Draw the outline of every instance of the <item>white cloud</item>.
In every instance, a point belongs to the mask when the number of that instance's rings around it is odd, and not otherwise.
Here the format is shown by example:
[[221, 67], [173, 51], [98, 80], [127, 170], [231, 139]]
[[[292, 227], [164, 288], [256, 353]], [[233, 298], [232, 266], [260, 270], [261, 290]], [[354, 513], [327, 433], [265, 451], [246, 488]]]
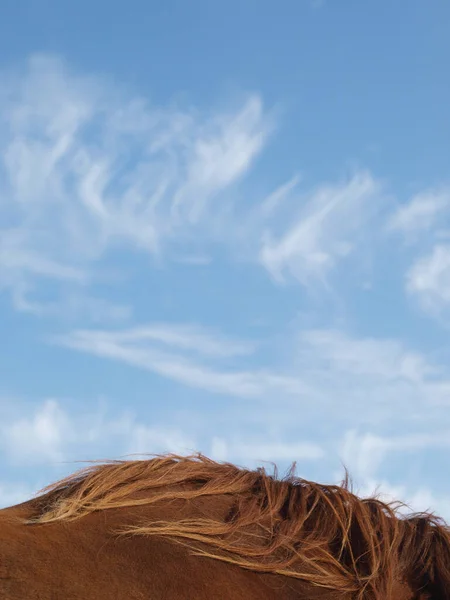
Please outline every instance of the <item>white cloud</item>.
[[200, 244], [231, 229], [224, 226], [223, 219], [233, 205], [231, 194], [224, 199], [223, 194], [244, 175], [264, 146], [272, 125], [258, 95], [250, 95], [237, 110], [210, 114], [188, 110], [182, 111], [173, 106], [163, 109], [126, 94], [116, 85], [71, 71], [63, 61], [50, 56], [34, 56], [20, 73], [4, 74], [0, 106], [0, 148], [2, 159], [0, 180], [1, 266], [0, 286], [12, 289], [18, 309], [42, 310], [36, 299], [28, 297], [48, 281], [82, 289], [96, 281], [103, 262], [113, 248], [149, 252], [157, 256], [183, 244], [195, 254], [203, 253]]
[[301, 201], [303, 205], [294, 221], [281, 236], [275, 236], [270, 232], [266, 232], [260, 254], [260, 260], [276, 280], [283, 282], [286, 272], [307, 286], [318, 282], [325, 284], [329, 273], [344, 259], [351, 254], [366, 237], [370, 221], [382, 206], [379, 185], [368, 172], [360, 172], [345, 184], [321, 187], [307, 198], [297, 198], [296, 205]]
[[365, 481], [357, 490], [360, 497], [371, 497], [375, 495], [385, 502], [403, 502], [406, 506], [400, 508], [399, 512], [406, 515], [412, 512], [432, 512], [442, 518], [450, 522], [450, 495], [442, 494], [437, 494], [428, 488], [422, 486], [415, 490], [411, 490], [407, 486], [400, 484], [393, 484], [388, 481], [370, 479]]
[[[225, 339], [221, 348], [221, 341], [215, 337], [214, 333], [207, 335], [205, 329], [201, 333], [187, 327], [177, 329], [173, 327], [164, 328], [160, 326], [126, 331], [113, 331], [109, 332], [92, 330], [76, 331], [70, 334], [54, 338], [53, 342], [72, 349], [115, 360], [156, 373], [161, 376], [177, 381], [191, 387], [207, 390], [215, 393], [247, 397], [257, 397], [276, 391], [288, 394], [302, 394], [305, 390], [303, 383], [297, 378], [275, 374], [268, 371], [258, 370], [227, 369], [220, 366], [210, 366], [207, 360], [194, 360], [191, 353], [187, 355], [177, 351], [193, 350], [212, 358], [242, 355], [250, 351], [251, 345], [245, 342], [235, 342]], [[174, 346], [176, 351], [167, 351], [160, 348], [155, 341]]]
[[[407, 514], [411, 512], [431, 511], [445, 519], [450, 519], [450, 495], [443, 493], [438, 494], [425, 485], [422, 480], [416, 481], [417, 476], [407, 485], [400, 483], [407, 478], [405, 473], [396, 476], [394, 482], [385, 476], [385, 469], [396, 455], [408, 454], [408, 464], [413, 465], [414, 456], [421, 456], [426, 451], [435, 450], [441, 455], [450, 448], [450, 435], [449, 424], [445, 427], [431, 431], [426, 426], [423, 432], [409, 432], [401, 434], [381, 435], [369, 432], [360, 433], [355, 429], [347, 431], [340, 445], [339, 454], [351, 477], [354, 491], [361, 497], [371, 497], [375, 495], [385, 502], [403, 502], [406, 506], [400, 509], [400, 513]], [[342, 479], [342, 473], [336, 474], [337, 479]]]
[[374, 480], [384, 462], [390, 458], [395, 453], [411, 453], [420, 452], [426, 449], [441, 449], [450, 448], [450, 428], [439, 431], [419, 433], [410, 433], [399, 435], [383, 436], [369, 432], [361, 434], [356, 430], [350, 430], [346, 432], [340, 451], [343, 462], [358, 479], [363, 481]]
[[352, 476], [367, 479], [377, 472], [388, 451], [388, 444], [386, 440], [370, 433], [360, 436], [354, 429], [346, 433], [340, 452], [343, 463], [349, 470]]
[[133, 310], [130, 305], [122, 304], [115, 304], [101, 297], [97, 298], [81, 291], [72, 291], [62, 294], [58, 300], [50, 301], [35, 300], [30, 294], [30, 289], [24, 284], [19, 286], [17, 281], [12, 292], [12, 297], [14, 306], [18, 311], [31, 314], [40, 317], [64, 318], [65, 320], [69, 316], [75, 320], [80, 317], [88, 320], [93, 323], [111, 323], [128, 321], [133, 314]]
[[261, 151], [266, 140], [268, 130], [263, 124], [264, 115], [261, 99], [255, 96], [251, 98], [240, 112], [236, 115], [221, 116], [213, 120], [212, 132], [208, 131], [198, 137], [193, 144], [193, 154], [187, 169], [187, 177], [186, 181], [175, 194], [172, 207], [172, 212], [179, 216], [184, 204], [184, 210], [188, 222], [193, 223], [197, 222], [205, 211], [207, 201], [212, 197], [235, 181], [247, 171], [253, 160]]
[[411, 201], [400, 206], [387, 222], [387, 231], [401, 234], [404, 240], [410, 244], [415, 244], [417, 254], [411, 259], [411, 263], [406, 273], [405, 282], [406, 292], [416, 300], [422, 309], [430, 315], [436, 317], [442, 317], [450, 302], [450, 247], [445, 241], [450, 235], [450, 188], [441, 188], [422, 192], [413, 197]]
[[401, 379], [415, 384], [427, 378], [439, 374], [439, 369], [429, 364], [423, 356], [404, 347], [400, 341], [394, 339], [360, 338], [353, 338], [338, 330], [322, 329], [303, 331], [298, 339], [299, 357], [303, 360], [310, 360], [316, 364], [318, 368], [331, 367], [330, 375], [337, 377], [350, 374], [356, 379], [377, 380], [378, 382], [395, 381]]
[[248, 441], [244, 442], [234, 438], [227, 440], [220, 437], [216, 437], [212, 439], [211, 456], [217, 460], [258, 463], [262, 461], [285, 461], [292, 462], [300, 460], [316, 460], [324, 457], [325, 453], [319, 444], [310, 442], [289, 442], [273, 441], [269, 439], [257, 441]]
[[[301, 418], [303, 423], [316, 421], [325, 411], [339, 422], [341, 417], [347, 419], [347, 427], [371, 421], [379, 423], [396, 418], [405, 425], [422, 420], [425, 428], [434, 422], [442, 406], [448, 404], [450, 385], [449, 370], [443, 365], [431, 363], [424, 355], [403, 345], [398, 340], [352, 337], [339, 330], [312, 330], [295, 333], [283, 340], [284, 354], [290, 358], [279, 371], [260, 367], [256, 354], [246, 356], [245, 352], [250, 351], [253, 344], [221, 336], [217, 330], [209, 332], [204, 328], [198, 330], [190, 326], [166, 327], [160, 324], [129, 330], [104, 331], [96, 330], [76, 331], [53, 339], [53, 343], [100, 357], [122, 362], [189, 386], [218, 394], [271, 401], [264, 409], [265, 418], [289, 427], [292, 418]], [[445, 427], [442, 417], [438, 424]], [[209, 339], [215, 342], [210, 347]]]
[[[113, 332], [103, 331], [95, 331], [96, 338], [110, 339], [112, 338], [118, 342], [131, 343], [159, 342], [164, 345], [173, 346], [182, 350], [192, 350], [206, 356], [221, 357], [246, 355], [253, 353], [256, 344], [246, 341], [234, 340], [217, 332], [208, 330], [204, 327], [196, 325], [169, 323], [155, 323], [147, 326], [137, 327]], [[80, 331], [77, 335], [92, 335], [92, 332]]]
[[289, 200], [300, 182], [300, 176], [296, 175], [280, 186], [274, 191], [266, 197], [258, 208], [259, 213], [264, 219], [268, 219], [276, 213], [282, 204]]
[[[327, 284], [329, 276], [346, 259], [370, 247], [378, 227], [377, 218], [385, 203], [380, 185], [368, 171], [359, 171], [345, 183], [322, 185], [310, 192], [298, 191], [300, 177], [296, 175], [266, 198], [247, 198], [238, 206], [234, 185], [247, 174], [266, 145], [275, 123], [257, 94], [249, 95], [235, 110], [205, 111], [155, 106], [103, 79], [77, 74], [58, 58], [38, 54], [30, 59], [23, 70], [6, 77], [0, 100], [0, 149], [3, 159], [0, 181], [0, 287], [10, 289], [16, 309], [35, 313], [59, 315], [62, 309], [97, 320], [101, 317], [112, 320], [126, 319], [132, 309], [112, 304], [101, 311], [92, 306], [101, 301], [94, 290], [114, 252], [150, 253], [155, 260], [200, 264], [208, 263], [215, 243], [224, 244], [234, 257], [261, 264], [278, 282], [291, 275], [304, 285]], [[41, 301], [39, 292], [44, 288], [52, 293]]]
[[193, 254], [173, 259], [177, 262], [181, 264], [196, 266], [206, 266], [212, 263], [212, 258], [206, 255], [197, 254]]
[[2, 234], [0, 250], [0, 259], [2, 267], [6, 272], [11, 271], [20, 271], [25, 274], [35, 275], [49, 279], [72, 281], [78, 283], [85, 283], [87, 279], [86, 275], [82, 270], [75, 267], [63, 265], [50, 258], [42, 257], [25, 248], [26, 241], [24, 232], [19, 229], [10, 229]]
[[168, 451], [173, 452], [190, 450], [195, 451], [197, 444], [193, 436], [177, 428], [154, 423], [150, 426], [133, 414], [124, 412], [116, 415], [108, 415], [104, 403], [92, 406], [89, 410], [81, 412], [71, 409], [63, 401], [51, 399], [37, 404], [32, 411], [19, 403], [2, 405], [2, 425], [0, 429], [0, 450], [4, 453], [4, 457], [13, 465], [42, 465], [59, 466], [64, 462], [82, 458], [95, 459], [100, 451], [116, 457], [132, 453], [141, 454]]
[[63, 460], [63, 453], [62, 448], [66, 437], [70, 432], [70, 425], [67, 417], [55, 400], [48, 400], [38, 408], [32, 417], [23, 418], [11, 423], [2, 425], [1, 429], [2, 439], [0, 443], [10, 458], [14, 461], [21, 461], [28, 460], [32, 462], [48, 461], [57, 462]]
[[144, 425], [136, 424], [130, 434], [130, 442], [126, 454], [141, 455], [145, 455], [151, 453], [163, 453], [167, 452], [183, 454], [190, 454], [197, 451], [198, 445], [195, 439], [176, 429], [149, 427]]
[[430, 254], [419, 259], [412, 266], [407, 274], [406, 283], [407, 291], [416, 297], [424, 310], [432, 314], [436, 315], [440, 314], [442, 310], [448, 308], [450, 301], [450, 245], [439, 244], [435, 246]]
[[415, 240], [419, 234], [430, 231], [435, 226], [441, 225], [442, 216], [446, 213], [450, 214], [450, 190], [446, 189], [427, 191], [420, 193], [415, 196], [407, 203], [401, 205], [390, 218], [387, 225], [388, 231], [394, 231], [404, 234], [408, 240]]
[[386, 425], [396, 421], [400, 434], [410, 430], [429, 431], [432, 427], [437, 437], [440, 431], [447, 432], [450, 428], [450, 418], [446, 418], [442, 407], [449, 404], [450, 372], [446, 365], [435, 364], [417, 350], [412, 350], [396, 340], [352, 337], [338, 330], [316, 330], [300, 334], [292, 346], [293, 364], [288, 373], [297, 373], [303, 380], [305, 387], [312, 392], [303, 403], [303, 419], [310, 418], [312, 423], [321, 418], [325, 410], [336, 426], [357, 427], [369, 424], [376, 426]]

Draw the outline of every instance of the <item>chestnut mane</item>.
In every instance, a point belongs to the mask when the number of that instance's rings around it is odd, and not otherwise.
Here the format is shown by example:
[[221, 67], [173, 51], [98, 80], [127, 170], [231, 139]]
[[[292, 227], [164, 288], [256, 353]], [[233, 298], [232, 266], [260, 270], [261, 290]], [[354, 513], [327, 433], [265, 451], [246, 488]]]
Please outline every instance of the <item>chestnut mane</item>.
[[450, 599], [450, 530], [445, 523], [431, 514], [423, 513], [402, 517], [399, 512], [402, 503], [386, 503], [376, 498], [360, 499], [351, 492], [347, 475], [342, 486], [317, 484], [295, 476], [294, 467], [281, 479], [262, 468], [252, 471], [227, 463], [218, 463], [200, 454], [187, 457], [170, 454], [145, 460], [111, 461], [90, 466], [44, 489], [38, 499], [37, 512], [29, 523], [40, 524], [78, 519], [95, 511], [142, 506], [179, 499], [187, 502], [199, 499], [229, 498], [231, 508], [226, 516], [155, 521], [149, 520], [123, 529], [118, 535], [163, 536], [188, 545], [196, 554], [210, 557], [256, 571], [300, 579], [313, 585], [349, 594], [358, 599], [388, 598], [395, 583], [402, 580], [424, 594], [423, 598]]

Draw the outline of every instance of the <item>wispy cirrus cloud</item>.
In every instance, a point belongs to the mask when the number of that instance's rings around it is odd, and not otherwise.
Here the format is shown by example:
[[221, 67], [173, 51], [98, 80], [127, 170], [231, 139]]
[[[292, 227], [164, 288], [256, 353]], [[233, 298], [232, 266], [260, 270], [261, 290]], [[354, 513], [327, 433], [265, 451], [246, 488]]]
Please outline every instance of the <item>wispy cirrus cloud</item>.
[[223, 395], [264, 399], [277, 398], [277, 403], [273, 410], [285, 415], [287, 424], [297, 402], [301, 408], [303, 421], [314, 420], [327, 409], [338, 421], [340, 413], [355, 423], [372, 421], [383, 422], [394, 415], [405, 425], [421, 418], [432, 423], [440, 406], [447, 403], [450, 389], [450, 373], [445, 366], [432, 363], [420, 352], [409, 348], [395, 339], [358, 338], [336, 329], [299, 330], [283, 340], [291, 358], [280, 369], [262, 368], [257, 358], [257, 342], [234, 340], [222, 335], [216, 330], [198, 329], [191, 325], [178, 325], [150, 324], [143, 327], [123, 330], [80, 330], [55, 337], [52, 341], [67, 348], [143, 369], [192, 387]]
[[297, 215], [290, 219], [290, 224], [284, 232], [276, 237], [270, 230], [266, 231], [260, 254], [260, 261], [277, 281], [284, 281], [286, 274], [298, 280], [305, 286], [317, 283], [326, 284], [327, 277], [337, 265], [352, 254], [365, 239], [367, 235], [367, 225], [383, 207], [382, 191], [379, 183], [366, 171], [354, 175], [348, 182], [336, 185], [324, 185], [305, 197], [301, 195], [291, 198], [297, 208]]
[[[319, 329], [299, 333], [293, 345], [293, 363], [290, 371], [304, 374], [304, 382], [314, 393], [314, 405], [328, 411], [335, 424], [340, 423], [340, 427], [369, 426], [389, 427], [394, 421], [399, 434], [415, 432], [420, 435], [432, 428], [438, 438], [441, 431], [448, 432], [450, 421], [442, 416], [443, 406], [447, 406], [450, 398], [450, 371], [446, 365], [432, 362], [425, 354], [394, 339], [356, 336], [336, 329]], [[312, 410], [307, 402], [303, 412], [311, 411], [311, 420], [318, 419], [319, 410]]]
[[[223, 366], [216, 360], [228, 357], [239, 357], [251, 353], [256, 345], [250, 342], [234, 340], [220, 335], [215, 331], [209, 332], [204, 328], [197, 328], [191, 325], [167, 325], [156, 324], [120, 331], [81, 330], [52, 338], [53, 343], [100, 357], [123, 362], [129, 365], [153, 372], [163, 377], [183, 383], [191, 387], [207, 390], [215, 393], [247, 397], [259, 397], [278, 390], [286, 394], [301, 394], [305, 389], [300, 379], [261, 369], [251, 369], [243, 370], [241, 366]], [[196, 359], [193, 353], [201, 356]]]
[[387, 230], [391, 232], [396, 232], [402, 234], [408, 242], [417, 241], [420, 236], [427, 233], [432, 233], [436, 234], [436, 226], [439, 231], [447, 220], [447, 226], [450, 226], [450, 190], [445, 188], [437, 190], [428, 190], [417, 194], [410, 201], [403, 204], [389, 217], [387, 225]]
[[0, 285], [11, 292], [15, 308], [41, 315], [72, 312], [94, 320], [126, 320], [132, 312], [132, 305], [117, 304], [101, 295], [97, 290], [113, 257], [147, 254], [159, 263], [210, 264], [217, 243], [225, 246], [230, 256], [264, 268], [275, 281], [283, 281], [288, 275], [307, 287], [327, 283], [329, 276], [351, 257], [357, 257], [362, 247], [369, 248], [385, 205], [383, 187], [368, 170], [357, 171], [345, 182], [323, 184], [312, 190], [300, 189], [300, 176], [293, 177], [273, 191], [239, 204], [235, 186], [250, 172], [258, 156], [265, 150], [276, 122], [257, 94], [248, 95], [241, 105], [228, 110], [202, 111], [175, 106], [159, 107], [99, 77], [78, 74], [56, 56], [35, 55], [21, 71], [5, 75], [5, 85], [0, 100], [0, 148], [3, 158], [0, 168], [1, 275]]
[[419, 258], [416, 261], [409, 270], [406, 277], [406, 288], [409, 293], [416, 298], [421, 307], [431, 315], [448, 317], [450, 306], [450, 245], [442, 244], [436, 244], [430, 253]]
[[[216, 357], [238, 356], [252, 354], [257, 346], [254, 342], [233, 339], [222, 334], [218, 331], [210, 330], [203, 326], [190, 324], [162, 323], [154, 323], [149, 325], [111, 332], [112, 331], [95, 331], [96, 336], [106, 339], [114, 338], [118, 342], [137, 344], [144, 344], [148, 342], [158, 342], [166, 346], [173, 346], [182, 350], [191, 350], [202, 355]], [[81, 336], [90, 334], [87, 331], [77, 333]]]
[[226, 206], [221, 195], [244, 175], [266, 143], [273, 124], [258, 95], [251, 95], [235, 110], [210, 113], [152, 106], [143, 99], [126, 94], [117, 86], [97, 78], [76, 74], [59, 58], [39, 55], [31, 58], [23, 72], [4, 74], [4, 85], [0, 100], [0, 148], [3, 159], [0, 167], [0, 211], [2, 230], [0, 251], [1, 285], [11, 290], [17, 308], [38, 312], [39, 300], [29, 298], [44, 283], [52, 283], [57, 289], [92, 285], [110, 251], [120, 248], [126, 251], [145, 252], [158, 256], [184, 241], [187, 250], [192, 245], [191, 254], [199, 253], [198, 240], [207, 240], [223, 231], [223, 223], [215, 223]]
[[446, 241], [450, 236], [450, 190], [447, 186], [436, 189], [426, 190], [417, 194], [409, 201], [401, 205], [390, 217], [387, 224], [387, 231], [399, 235], [408, 244], [410, 255], [410, 263], [405, 274], [405, 291], [429, 316], [448, 319], [450, 304], [450, 246]]
[[328, 364], [333, 367], [331, 373], [335, 376], [352, 373], [355, 379], [362, 378], [372, 378], [381, 381], [393, 381], [401, 379], [412, 383], [416, 383], [440, 374], [441, 370], [431, 365], [421, 353], [410, 350], [397, 340], [371, 337], [357, 338], [337, 329], [318, 329], [303, 332], [299, 334], [298, 345], [298, 356], [301, 361], [312, 360], [324, 368]]

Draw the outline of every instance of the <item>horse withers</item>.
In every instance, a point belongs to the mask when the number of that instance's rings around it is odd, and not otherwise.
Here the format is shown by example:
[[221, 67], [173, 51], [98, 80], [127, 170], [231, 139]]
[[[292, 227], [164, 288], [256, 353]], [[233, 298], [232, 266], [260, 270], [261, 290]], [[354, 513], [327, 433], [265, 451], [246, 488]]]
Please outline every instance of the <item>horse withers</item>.
[[45, 488], [35, 499], [0, 511], [0, 600], [366, 600], [450, 600], [450, 531], [446, 524], [429, 514], [400, 515], [397, 507], [374, 498], [360, 499], [351, 492], [347, 480], [340, 486], [322, 485], [296, 477], [292, 470], [282, 479], [261, 469], [252, 471], [214, 461], [199, 454], [187, 457], [164, 455], [145, 460], [99, 462]]

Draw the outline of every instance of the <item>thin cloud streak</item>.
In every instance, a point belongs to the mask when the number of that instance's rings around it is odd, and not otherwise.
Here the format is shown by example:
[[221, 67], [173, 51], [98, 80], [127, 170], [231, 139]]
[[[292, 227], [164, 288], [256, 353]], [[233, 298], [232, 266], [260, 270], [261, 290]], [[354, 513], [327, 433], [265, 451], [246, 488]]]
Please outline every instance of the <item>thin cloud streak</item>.
[[[215, 345], [210, 348], [208, 338], [219, 342], [222, 338], [217, 332], [201, 329], [202, 335], [198, 336], [196, 332], [188, 339], [189, 327], [179, 327], [177, 333], [182, 332], [182, 343], [169, 327], [167, 336], [157, 329], [159, 336], [145, 336], [146, 329], [106, 331], [91, 330], [77, 331], [54, 337], [51, 342], [73, 350], [117, 361], [146, 370], [189, 386], [219, 394], [245, 398], [277, 399], [273, 411], [301, 412], [303, 421], [314, 420], [326, 410], [336, 419], [344, 415], [348, 425], [371, 421], [380, 422], [392, 419], [394, 414], [406, 427], [419, 418], [432, 423], [442, 403], [448, 402], [450, 375], [446, 367], [431, 363], [419, 352], [410, 350], [395, 340], [368, 338], [354, 338], [339, 330], [314, 330], [297, 332], [285, 343], [291, 350], [290, 362], [284, 364], [282, 373], [254, 366], [242, 368], [246, 355], [238, 352], [232, 355], [229, 350], [250, 350], [253, 344], [224, 338], [224, 352], [217, 352]], [[239, 360], [239, 366], [233, 368], [220, 362], [231, 357]], [[257, 357], [249, 355], [252, 366]], [[194, 360], [193, 353], [199, 354], [198, 360]], [[150, 326], [151, 334], [155, 333], [154, 326]], [[441, 419], [440, 426], [445, 426]]]
[[[192, 361], [192, 359], [174, 352], [166, 352], [150, 344], [137, 343], [120, 337], [122, 333], [89, 331], [77, 331], [64, 336], [56, 336], [49, 341], [64, 347], [115, 360], [150, 371], [183, 384], [215, 393], [241, 397], [256, 398], [278, 391], [287, 394], [305, 394], [306, 388], [298, 378], [280, 375], [259, 369], [245, 371], [239, 370], [226, 370], [217, 366], [212, 367], [205, 363]], [[192, 339], [189, 344], [184, 343], [185, 348], [195, 347], [196, 340]], [[202, 339], [203, 351], [205, 345]]]
[[[196, 325], [169, 323], [156, 323], [143, 326], [113, 332], [109, 331], [96, 331], [95, 335], [99, 338], [110, 339], [112, 338], [118, 342], [125, 343], [159, 342], [167, 346], [174, 346], [183, 350], [193, 350], [204, 356], [219, 357], [238, 356], [252, 354], [255, 350], [256, 344], [251, 342], [236, 340], [224, 336], [217, 332], [208, 330], [204, 327]], [[85, 331], [78, 331], [78, 336], [89, 335], [93, 332]]]

